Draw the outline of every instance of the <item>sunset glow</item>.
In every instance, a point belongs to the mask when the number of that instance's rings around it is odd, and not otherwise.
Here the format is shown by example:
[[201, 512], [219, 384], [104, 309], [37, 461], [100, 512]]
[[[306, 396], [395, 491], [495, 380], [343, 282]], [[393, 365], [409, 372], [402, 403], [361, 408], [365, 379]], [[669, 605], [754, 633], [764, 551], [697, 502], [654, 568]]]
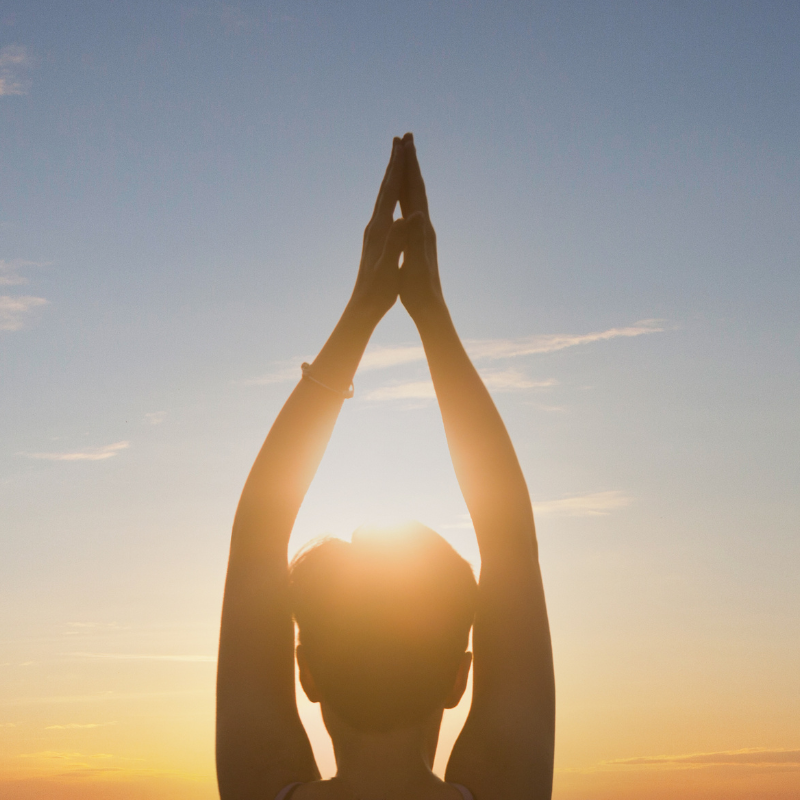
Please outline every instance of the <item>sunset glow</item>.
[[[0, 795], [13, 800], [207, 800], [217, 797], [214, 756], [215, 676], [223, 586], [233, 514], [250, 465], [281, 406], [337, 320], [353, 287], [364, 229], [394, 136], [413, 130], [436, 226], [441, 276], [456, 327], [506, 422], [526, 477], [534, 510], [553, 641], [557, 692], [555, 800], [796, 800], [800, 795], [800, 503], [798, 271], [800, 7], [797, 3], [541, 3], [91, 2], [67, 7], [42, 0], [8, 0], [0, 14]], [[457, 485], [419, 335], [399, 303], [378, 327], [294, 528], [289, 555], [322, 534], [348, 538], [358, 526], [418, 520], [442, 534], [480, 572], [472, 523]], [[320, 712], [298, 687], [298, 705], [324, 776], [336, 771]], [[439, 775], [469, 708], [471, 684], [459, 706], [446, 713], [436, 763]]]

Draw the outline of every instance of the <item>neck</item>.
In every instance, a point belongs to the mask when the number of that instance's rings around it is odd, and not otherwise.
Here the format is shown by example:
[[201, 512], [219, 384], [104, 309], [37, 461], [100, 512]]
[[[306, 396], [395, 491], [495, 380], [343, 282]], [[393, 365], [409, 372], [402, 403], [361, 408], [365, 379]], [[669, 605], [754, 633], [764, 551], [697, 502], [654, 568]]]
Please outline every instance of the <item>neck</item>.
[[374, 797], [387, 798], [416, 796], [426, 787], [434, 788], [442, 782], [431, 772], [443, 713], [435, 713], [419, 725], [382, 732], [365, 732], [354, 729], [323, 702], [323, 718], [333, 742], [337, 768], [336, 782], [355, 796], [367, 800]]

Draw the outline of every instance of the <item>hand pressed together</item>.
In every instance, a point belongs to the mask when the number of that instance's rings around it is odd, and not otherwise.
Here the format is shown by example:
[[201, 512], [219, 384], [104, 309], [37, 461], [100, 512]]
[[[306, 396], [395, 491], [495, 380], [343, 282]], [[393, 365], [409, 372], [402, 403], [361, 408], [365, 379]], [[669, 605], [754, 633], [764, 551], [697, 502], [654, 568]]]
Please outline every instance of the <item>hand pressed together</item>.
[[[401, 139], [394, 138], [391, 158], [377, 198], [373, 215], [365, 230], [361, 261], [351, 303], [366, 313], [376, 324], [394, 304], [398, 296], [413, 319], [427, 309], [445, 308], [438, 271], [435, 232], [429, 218], [425, 188], [418, 162], [412, 134], [408, 133]], [[403, 218], [393, 220], [394, 208], [399, 201]], [[403, 265], [398, 264], [403, 253]]]
[[430, 220], [425, 186], [417, 158], [413, 136], [409, 132], [403, 137], [404, 155], [404, 179], [400, 197], [401, 211], [407, 222], [403, 267], [400, 271], [400, 300], [413, 319], [426, 310], [441, 310], [445, 308], [439, 275], [435, 232]]
[[358, 274], [350, 302], [369, 316], [375, 325], [395, 303], [399, 293], [399, 260], [405, 244], [405, 220], [393, 221], [393, 213], [399, 198], [403, 180], [404, 147], [401, 140], [395, 137], [389, 163], [379, 191], [372, 217], [365, 230], [362, 253]]

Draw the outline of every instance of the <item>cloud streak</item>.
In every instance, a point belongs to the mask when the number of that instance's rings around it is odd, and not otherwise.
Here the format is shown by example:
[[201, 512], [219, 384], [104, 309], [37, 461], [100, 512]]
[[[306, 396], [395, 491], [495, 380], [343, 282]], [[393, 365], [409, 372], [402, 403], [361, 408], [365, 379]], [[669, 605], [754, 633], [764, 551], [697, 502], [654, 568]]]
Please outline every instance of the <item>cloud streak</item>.
[[610, 765], [633, 766], [660, 766], [677, 765], [681, 766], [706, 765], [756, 765], [770, 766], [781, 765], [800, 766], [800, 750], [792, 750], [751, 748], [742, 750], [663, 756], [629, 758], [605, 762]]
[[422, 345], [400, 345], [398, 346], [377, 346], [369, 348], [363, 357], [359, 366], [360, 370], [368, 371], [387, 368], [412, 363], [425, 361], [425, 353]]
[[583, 334], [548, 334], [515, 339], [479, 340], [469, 340], [464, 344], [472, 359], [503, 359], [538, 354], [552, 353], [565, 349], [620, 338], [631, 338], [665, 331], [659, 320], [642, 320], [630, 326]]
[[74, 629], [89, 629], [93, 630], [102, 629], [118, 629], [121, 627], [115, 622], [106, 623], [104, 622], [66, 622], [66, 627]]
[[86, 449], [81, 451], [61, 453], [25, 453], [21, 454], [33, 459], [56, 461], [99, 461], [114, 457], [122, 450], [126, 449], [130, 446], [130, 442], [126, 441], [121, 441], [103, 447]]
[[[473, 360], [499, 360], [537, 354], [553, 353], [567, 348], [620, 338], [629, 338], [665, 331], [660, 320], [643, 320], [626, 327], [613, 328], [602, 331], [583, 334], [550, 334], [510, 339], [465, 340], [465, 348]], [[358, 369], [362, 370], [381, 369], [425, 360], [424, 348], [420, 345], [403, 345], [384, 347], [378, 346], [367, 350]]]
[[[516, 358], [530, 355], [552, 353], [565, 349], [620, 338], [629, 338], [665, 331], [659, 320], [642, 320], [630, 326], [583, 334], [550, 334], [510, 339], [466, 340], [464, 345], [471, 358], [476, 361], [490, 361]], [[398, 345], [394, 346], [375, 346], [368, 348], [359, 366], [359, 372], [378, 370], [416, 363], [425, 362], [425, 353], [422, 345]], [[244, 381], [244, 385], [268, 385], [299, 380], [299, 364], [302, 358], [289, 361], [279, 362], [271, 372], [263, 376]], [[418, 395], [403, 394], [403, 392], [424, 392], [421, 386], [402, 390], [396, 387], [384, 387], [386, 391], [376, 390], [381, 393], [377, 399], [395, 399], [399, 397], [430, 397], [430, 394]]]
[[19, 273], [24, 269], [48, 266], [53, 262], [40, 262], [21, 259], [16, 259], [8, 260], [0, 259], [0, 285], [22, 285], [28, 283], [28, 279]]
[[[605, 516], [617, 510], [627, 507], [632, 503], [632, 499], [621, 491], [606, 491], [579, 495], [573, 495], [549, 501], [532, 501], [533, 509], [536, 517], [545, 516], [576, 516], [580, 517], [595, 516]], [[470, 514], [464, 514], [459, 516], [457, 521], [440, 524], [439, 529], [473, 529]]]
[[12, 44], [0, 48], [0, 96], [21, 95], [26, 94], [30, 84], [20, 75], [32, 65], [32, 61], [23, 45]]
[[47, 759], [68, 760], [78, 758], [84, 759], [100, 758], [106, 759], [115, 757], [111, 754], [104, 753], [86, 754], [75, 752], [43, 751], [38, 752], [18, 754], [17, 758], [25, 759], [29, 758], [36, 759]]
[[87, 703], [126, 700], [138, 700], [142, 699], [187, 696], [195, 696], [203, 694], [203, 689], [186, 689], [182, 690], [139, 692], [128, 692], [104, 691], [92, 694], [78, 695], [18, 696], [7, 698], [0, 698], [0, 707], [17, 707], [62, 704], [83, 704]]
[[310, 358], [299, 358], [289, 361], [279, 362], [274, 365], [273, 371], [262, 376], [245, 380], [240, 383], [245, 386], [262, 386], [300, 380], [301, 374], [300, 363], [311, 360]]
[[429, 400], [435, 398], [435, 390], [432, 382], [428, 380], [426, 381], [415, 381], [407, 382], [381, 387], [371, 391], [365, 396], [365, 400], [375, 402], [398, 400]]
[[67, 622], [64, 629], [61, 633], [65, 636], [76, 636], [83, 637], [123, 630], [127, 630], [129, 626], [122, 626], [115, 622], [106, 623], [96, 622]]
[[174, 662], [197, 663], [216, 663], [216, 656], [206, 655], [174, 655], [140, 654], [102, 653], [80, 652], [74, 652], [69, 654], [73, 657], [109, 660], [138, 661], [155, 661]]
[[633, 500], [622, 491], [605, 491], [578, 495], [573, 495], [558, 499], [546, 501], [533, 502], [533, 508], [536, 516], [575, 516], [579, 517], [596, 516], [604, 516], [630, 505]]
[[13, 331], [21, 329], [24, 323], [24, 317], [30, 313], [34, 308], [45, 305], [49, 302], [44, 298], [26, 295], [20, 296], [1, 295], [0, 298], [0, 330]]
[[[433, 384], [430, 380], [404, 382], [381, 387], [368, 392], [364, 399], [373, 402], [414, 399], [419, 400], [427, 400], [435, 398], [435, 392]], [[506, 392], [524, 389], [547, 388], [554, 386], [558, 383], [554, 378], [541, 381], [532, 381], [525, 377], [523, 373], [516, 370], [504, 370], [502, 371], [481, 371], [481, 376], [486, 386], [490, 391], [499, 392]]]
[[551, 378], [539, 381], [532, 381], [519, 371], [512, 369], [498, 371], [487, 371], [481, 370], [480, 374], [487, 388], [499, 392], [527, 389], [542, 389], [551, 388], [558, 385], [558, 380]]
[[44, 730], [65, 730], [88, 729], [111, 726], [116, 724], [116, 722], [106, 722], [104, 723], [72, 723], [46, 726]]

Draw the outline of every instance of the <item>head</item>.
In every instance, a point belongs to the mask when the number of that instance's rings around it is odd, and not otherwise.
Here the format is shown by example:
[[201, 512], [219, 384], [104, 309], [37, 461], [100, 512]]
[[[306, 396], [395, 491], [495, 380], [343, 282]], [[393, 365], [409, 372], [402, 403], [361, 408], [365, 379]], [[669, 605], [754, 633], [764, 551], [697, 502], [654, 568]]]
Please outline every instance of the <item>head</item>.
[[341, 719], [361, 732], [382, 731], [420, 724], [438, 711], [456, 704], [463, 692], [469, 667], [468, 639], [475, 608], [477, 586], [470, 565], [438, 534], [416, 522], [394, 530], [358, 528], [350, 543], [329, 537], [299, 554], [290, 567], [291, 603], [299, 634], [298, 655], [303, 685], [311, 700], [327, 703]]

